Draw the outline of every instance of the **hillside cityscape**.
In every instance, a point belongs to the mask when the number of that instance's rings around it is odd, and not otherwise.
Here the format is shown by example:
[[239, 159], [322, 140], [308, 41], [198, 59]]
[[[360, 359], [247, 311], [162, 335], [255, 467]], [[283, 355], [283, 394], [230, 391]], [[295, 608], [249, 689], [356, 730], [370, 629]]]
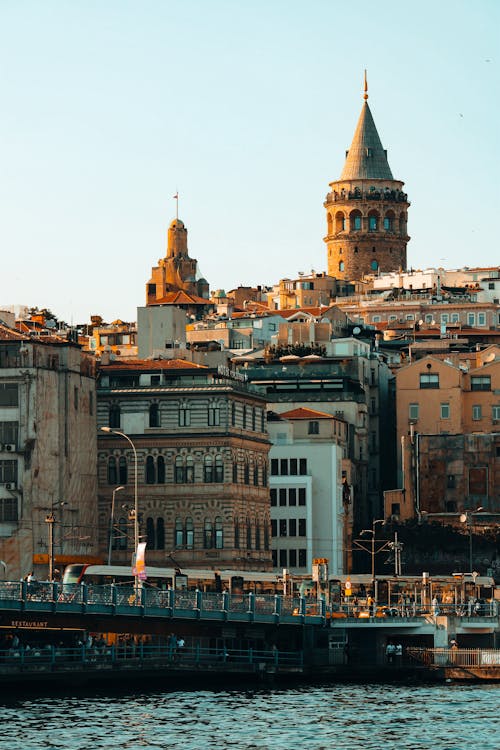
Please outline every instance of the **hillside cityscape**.
[[267, 285], [219, 289], [216, 279], [205, 280], [189, 250], [188, 228], [177, 213], [168, 226], [165, 254], [145, 274], [145, 296], [134, 321], [106, 320], [97, 314], [70, 326], [48, 307], [0, 307], [0, 570], [5, 580], [18, 580], [32, 569], [39, 580], [52, 580], [56, 572], [75, 562], [129, 565], [139, 541], [146, 544], [146, 565], [263, 571], [308, 576], [319, 559], [333, 575], [360, 572], [500, 575], [500, 266], [408, 268], [407, 251], [411, 229], [411, 186], [393, 174], [370, 109], [366, 84], [362, 108], [341, 174], [331, 180], [324, 202], [326, 270], [305, 270]]

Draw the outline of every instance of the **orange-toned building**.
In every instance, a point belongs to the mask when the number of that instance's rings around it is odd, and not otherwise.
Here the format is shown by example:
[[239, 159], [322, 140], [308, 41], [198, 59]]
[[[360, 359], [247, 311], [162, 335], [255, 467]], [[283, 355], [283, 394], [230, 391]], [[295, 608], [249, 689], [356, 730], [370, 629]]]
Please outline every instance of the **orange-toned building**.
[[482, 507], [484, 513], [500, 513], [500, 350], [496, 347], [489, 347], [466, 364], [427, 356], [400, 369], [396, 374], [396, 402], [401, 494], [386, 495], [386, 514], [406, 519], [431, 513], [456, 515]]

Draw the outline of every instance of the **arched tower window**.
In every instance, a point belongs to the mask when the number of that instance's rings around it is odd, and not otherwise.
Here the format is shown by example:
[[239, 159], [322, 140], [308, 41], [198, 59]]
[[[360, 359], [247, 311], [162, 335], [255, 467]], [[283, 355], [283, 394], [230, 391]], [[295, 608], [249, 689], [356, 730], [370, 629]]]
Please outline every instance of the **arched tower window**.
[[372, 260], [370, 265], [372, 270], [374, 271], [378, 271], [379, 266], [378, 261], [374, 259], [375, 260]]
[[157, 521], [156, 535], [157, 543], [157, 550], [165, 550], [165, 527], [163, 518], [158, 518]]
[[215, 520], [215, 549], [223, 549], [224, 545], [223, 534], [223, 523], [222, 518], [218, 516]]
[[393, 211], [387, 211], [385, 215], [383, 224], [384, 228], [385, 231], [392, 232], [394, 231], [394, 222], [395, 218], [394, 213]]
[[335, 227], [336, 233], [339, 233], [346, 230], [346, 219], [344, 213], [340, 211], [336, 213], [335, 218]]
[[157, 459], [157, 483], [161, 484], [165, 483], [165, 461], [164, 457], [160, 455]]
[[240, 545], [240, 537], [239, 520], [235, 518], [234, 523], [234, 545], [235, 549], [239, 549]]
[[156, 549], [155, 526], [154, 520], [152, 517], [148, 517], [146, 521], [146, 527], [147, 543], [148, 549], [152, 550]]
[[332, 217], [330, 213], [328, 213], [327, 216], [327, 234], [330, 235], [332, 234], [333, 228], [333, 222]]
[[119, 476], [118, 480], [119, 484], [127, 484], [128, 478], [128, 467], [127, 460], [125, 456], [121, 456], [119, 459]]
[[373, 210], [369, 212], [368, 217], [368, 227], [369, 231], [377, 231], [379, 228], [379, 215], [377, 211]]
[[185, 483], [185, 475], [184, 462], [182, 456], [178, 455], [175, 460], [175, 464], [174, 473], [175, 483]]
[[185, 479], [186, 483], [194, 483], [194, 460], [192, 456], [188, 456], [186, 459], [185, 475]]
[[344, 261], [340, 261], [339, 264], [339, 272], [344, 272], [344, 270], [345, 266]]
[[118, 483], [117, 468], [116, 463], [116, 459], [114, 456], [110, 456], [108, 459], [107, 476], [108, 484], [113, 485], [117, 485]]
[[209, 518], [205, 518], [204, 525], [204, 541], [203, 539], [205, 549], [209, 549], [213, 548], [213, 526], [212, 522]]
[[186, 517], [186, 546], [189, 550], [194, 548], [194, 526], [192, 517]]
[[204, 459], [204, 483], [211, 483], [214, 481], [213, 464], [213, 460], [211, 455], [206, 455]]
[[146, 484], [154, 484], [156, 478], [155, 473], [156, 475], [155, 468], [155, 462], [154, 457], [149, 455], [146, 459]]
[[254, 486], [258, 486], [258, 476], [259, 472], [258, 471], [258, 466], [256, 462], [253, 467], [253, 482]]
[[406, 234], [406, 218], [404, 213], [401, 213], [399, 219], [399, 231], [400, 235], [405, 236]]
[[259, 521], [257, 518], [255, 525], [255, 547], [256, 551], [261, 549], [261, 544], [260, 525]]
[[233, 461], [232, 472], [232, 479], [233, 483], [237, 484], [238, 482], [238, 464], [236, 460]]
[[355, 210], [350, 213], [350, 231], [360, 231], [362, 228], [362, 216], [360, 210]]
[[215, 476], [214, 481], [217, 483], [224, 483], [224, 472], [223, 459], [221, 455], [217, 455], [215, 459]]

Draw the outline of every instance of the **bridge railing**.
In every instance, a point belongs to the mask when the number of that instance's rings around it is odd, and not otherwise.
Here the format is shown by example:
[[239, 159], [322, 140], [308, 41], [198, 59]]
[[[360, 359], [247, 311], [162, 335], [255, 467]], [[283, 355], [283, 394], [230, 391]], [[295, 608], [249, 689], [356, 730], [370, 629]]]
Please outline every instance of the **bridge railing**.
[[485, 667], [500, 666], [500, 649], [483, 649], [443, 648], [424, 648], [410, 647], [406, 649], [406, 654], [416, 661], [430, 667], [460, 666], [461, 667]]

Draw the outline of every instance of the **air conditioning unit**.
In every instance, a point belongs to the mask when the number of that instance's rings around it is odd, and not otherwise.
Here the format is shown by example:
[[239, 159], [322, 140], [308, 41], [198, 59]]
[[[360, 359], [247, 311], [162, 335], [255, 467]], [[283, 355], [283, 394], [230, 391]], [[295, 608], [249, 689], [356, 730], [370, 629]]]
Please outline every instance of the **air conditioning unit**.
[[4, 450], [10, 452], [12, 452], [16, 450], [16, 445], [14, 444], [6, 444], [8, 443], [4, 444]]
[[17, 489], [15, 483], [11, 482], [8, 482], [4, 485], [7, 490], [13, 490]]

